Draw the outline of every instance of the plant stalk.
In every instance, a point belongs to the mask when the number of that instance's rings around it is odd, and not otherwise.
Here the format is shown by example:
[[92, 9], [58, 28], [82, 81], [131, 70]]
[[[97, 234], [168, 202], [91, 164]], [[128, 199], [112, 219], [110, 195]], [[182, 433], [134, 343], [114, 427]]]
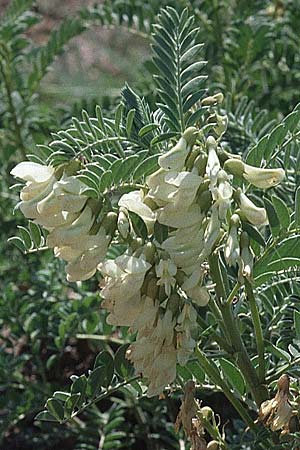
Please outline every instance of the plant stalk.
[[265, 370], [264, 347], [264, 342], [262, 328], [259, 313], [255, 299], [252, 287], [249, 281], [245, 279], [245, 288], [247, 297], [249, 302], [252, 319], [253, 324], [255, 333], [258, 356], [259, 365], [258, 370], [258, 375], [260, 383], [265, 383]]
[[198, 348], [196, 348], [195, 353], [198, 360], [201, 366], [207, 374], [212, 381], [214, 383], [218, 386], [223, 390], [224, 394], [237, 411], [243, 420], [249, 427], [253, 429], [255, 425], [252, 419], [245, 408], [230, 390], [226, 383], [220, 376], [218, 369], [213, 362], [208, 360], [204, 353]]

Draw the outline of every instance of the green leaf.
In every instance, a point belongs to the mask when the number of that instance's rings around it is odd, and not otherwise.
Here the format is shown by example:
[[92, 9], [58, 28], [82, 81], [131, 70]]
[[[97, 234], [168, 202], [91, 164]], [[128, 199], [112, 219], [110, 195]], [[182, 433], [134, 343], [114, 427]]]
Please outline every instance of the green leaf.
[[262, 257], [258, 260], [254, 266], [254, 273], [255, 285], [258, 286], [265, 282], [277, 273], [277, 272], [290, 269], [291, 267], [300, 266], [300, 235], [298, 234], [287, 238], [278, 243], [278, 244], [270, 249], [266, 248], [266, 250]]
[[128, 137], [130, 137], [132, 129], [132, 127], [135, 115], [135, 109], [131, 109], [128, 113], [126, 119], [126, 132]]
[[15, 236], [8, 239], [8, 241], [9, 243], [14, 245], [23, 253], [27, 252], [26, 251], [26, 247], [23, 241], [20, 237]]
[[32, 240], [37, 248], [41, 246], [42, 244], [42, 237], [40, 227], [33, 222], [31, 221], [29, 221], [29, 227], [30, 233]]
[[236, 389], [239, 393], [242, 396], [245, 392], [245, 382], [243, 377], [238, 368], [231, 362], [223, 358], [222, 357], [219, 361], [221, 367], [226, 380], [230, 383], [232, 387]]
[[46, 410], [39, 413], [35, 416], [34, 420], [47, 421], [53, 422], [57, 422], [57, 419], [51, 414], [47, 411]]
[[280, 229], [280, 222], [275, 209], [272, 203], [269, 199], [265, 198], [264, 199], [264, 203], [266, 210], [268, 219], [272, 234], [273, 237], [277, 237], [279, 233]]
[[205, 373], [197, 361], [190, 361], [187, 363], [187, 367], [191, 373], [195, 378], [198, 384], [199, 383], [204, 383], [205, 381]]
[[126, 351], [127, 351], [130, 344], [125, 344], [120, 347], [119, 348], [115, 354], [115, 359], [114, 357], [115, 365], [115, 370], [118, 375], [122, 378], [128, 379], [129, 378], [133, 375], [134, 371], [134, 369], [132, 365], [126, 357]]
[[31, 237], [29, 232], [25, 227], [21, 226], [17, 226], [18, 229], [20, 233], [22, 241], [23, 241], [25, 246], [27, 250], [31, 248], [32, 246], [32, 242]]
[[266, 243], [262, 235], [255, 226], [254, 226], [247, 222], [243, 221], [242, 222], [242, 229], [248, 233], [248, 235], [260, 245], [264, 247], [265, 247]]
[[87, 384], [87, 389], [86, 391], [88, 396], [93, 397], [97, 396], [100, 392], [102, 387], [105, 383], [105, 379], [106, 371], [104, 366], [100, 366], [102, 367], [98, 367], [89, 373]]
[[112, 356], [109, 352], [105, 351], [101, 351], [97, 356], [95, 360], [94, 366], [94, 370], [95, 369], [99, 367], [103, 367], [105, 369], [104, 371], [102, 385], [107, 388], [111, 383], [112, 377], [113, 379], [114, 369], [114, 360]]
[[281, 228], [284, 229], [288, 229], [290, 225], [290, 214], [285, 202], [278, 197], [274, 196], [272, 196], [272, 202], [276, 212], [277, 216], [279, 219]]
[[296, 333], [296, 335], [299, 339], [300, 335], [300, 312], [296, 310], [294, 310], [294, 326]]
[[300, 185], [297, 189], [295, 197], [295, 225], [296, 229], [300, 228]]
[[58, 421], [62, 421], [64, 418], [64, 408], [61, 402], [60, 401], [53, 398], [47, 399], [46, 406], [51, 415], [55, 417]]

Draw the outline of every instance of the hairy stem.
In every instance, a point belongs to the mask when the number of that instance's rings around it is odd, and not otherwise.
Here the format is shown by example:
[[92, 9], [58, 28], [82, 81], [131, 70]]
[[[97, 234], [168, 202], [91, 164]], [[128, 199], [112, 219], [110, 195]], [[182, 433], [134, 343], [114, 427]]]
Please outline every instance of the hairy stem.
[[255, 299], [252, 287], [249, 281], [245, 279], [245, 288], [247, 297], [249, 302], [252, 319], [253, 324], [255, 333], [258, 356], [259, 365], [258, 370], [258, 374], [260, 383], [265, 383], [265, 371], [264, 348], [264, 342], [262, 328], [259, 313]]
[[223, 390], [224, 394], [237, 411], [246, 424], [251, 428], [254, 428], [254, 423], [247, 411], [238, 399], [234, 395], [229, 388], [226, 383], [220, 376], [219, 370], [212, 361], [209, 361], [203, 352], [198, 348], [196, 348], [195, 353], [198, 360], [201, 366], [205, 371], [209, 377], [212, 381], [214, 383], [218, 386]]
[[237, 322], [233, 315], [231, 302], [226, 301], [226, 293], [223, 282], [219, 261], [219, 257], [216, 252], [209, 257], [209, 263], [211, 276], [216, 285], [216, 292], [217, 298], [220, 304], [219, 306], [223, 319], [224, 323], [230, 338], [230, 342], [234, 350], [236, 358], [236, 362], [244, 377], [248, 385], [252, 395], [258, 407], [266, 398], [265, 390], [261, 384], [241, 337], [237, 324]]

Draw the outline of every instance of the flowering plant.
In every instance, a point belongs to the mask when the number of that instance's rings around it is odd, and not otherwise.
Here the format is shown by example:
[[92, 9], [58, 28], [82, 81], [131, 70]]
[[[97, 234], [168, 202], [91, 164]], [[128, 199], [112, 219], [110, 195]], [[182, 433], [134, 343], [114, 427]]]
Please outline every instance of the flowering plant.
[[[155, 111], [150, 112], [150, 107], [126, 86], [114, 119], [103, 117], [101, 109], [97, 107], [95, 119], [83, 114], [83, 122], [75, 120], [72, 129], [58, 133], [59, 138], [43, 148], [45, 158], [20, 163], [10, 173], [26, 184], [21, 186], [19, 208], [25, 217], [31, 220], [32, 229], [43, 230], [43, 245], [54, 250], [54, 255], [66, 261], [66, 277], [69, 282], [82, 282], [96, 276], [100, 281], [99, 290], [103, 308], [108, 312], [107, 323], [118, 327], [127, 326], [131, 337], [124, 358], [133, 364], [135, 375], [124, 383], [139, 382], [148, 397], [170, 395], [177, 389], [183, 367], [193, 379], [186, 384], [182, 405], [177, 422], [178, 430], [181, 423], [193, 449], [229, 448], [212, 410], [203, 408], [195, 399], [195, 386], [203, 386], [206, 377], [223, 391], [246, 425], [252, 430], [260, 426], [254, 422], [253, 412], [270, 432], [293, 433], [299, 424], [298, 411], [288, 399], [288, 386], [271, 401], [269, 397], [268, 385], [282, 374], [283, 364], [276, 367], [266, 361], [266, 344], [256, 296], [266, 280], [283, 270], [299, 264], [299, 258], [289, 252], [299, 241], [299, 208], [285, 229], [277, 224], [285, 206], [278, 196], [270, 197], [270, 190], [284, 186], [288, 178], [279, 163], [271, 163], [265, 157], [273, 134], [264, 139], [261, 159], [252, 164], [251, 157], [262, 145], [259, 141], [244, 158], [226, 144], [227, 115], [222, 109], [223, 95], [219, 93], [209, 97], [200, 86], [206, 77], [193, 74], [200, 66], [196, 58], [201, 48], [186, 9], [179, 15], [171, 7], [161, 12], [153, 39], [154, 60], [159, 72], [156, 78], [160, 100]], [[62, 398], [51, 398], [39, 419], [56, 419], [62, 422], [74, 417], [89, 404], [84, 388], [72, 392], [68, 406], [62, 404]], [[250, 310], [256, 345], [255, 358], [249, 351], [242, 335], [242, 319], [238, 314], [242, 303]], [[170, 58], [180, 62], [175, 78], [169, 74], [170, 84], [165, 82], [166, 68], [165, 58]], [[101, 389], [116, 388], [116, 380], [107, 374]], [[209, 356], [202, 343], [208, 334], [212, 342]], [[91, 394], [95, 402], [105, 394], [98, 387]], [[194, 372], [195, 362], [204, 374], [204, 381]], [[284, 124], [286, 135], [290, 132], [291, 119], [286, 118]], [[96, 369], [110, 367], [105, 358]], [[182, 42], [180, 49], [172, 44], [180, 38]], [[299, 110], [290, 113], [299, 121]], [[90, 373], [89, 380], [92, 387], [95, 377]], [[166, 39], [166, 29], [173, 38]], [[293, 362], [286, 369], [293, 370]], [[117, 252], [111, 257], [112, 249]]]

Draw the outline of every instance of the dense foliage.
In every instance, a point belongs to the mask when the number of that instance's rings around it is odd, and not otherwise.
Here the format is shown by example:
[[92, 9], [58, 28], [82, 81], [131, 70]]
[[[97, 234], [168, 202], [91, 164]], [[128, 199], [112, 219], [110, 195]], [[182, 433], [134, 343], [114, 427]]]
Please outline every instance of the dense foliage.
[[[180, 449], [190, 445], [183, 432], [175, 433], [174, 425], [184, 390], [180, 420], [184, 423], [184, 408], [192, 409], [206, 431], [196, 446], [213, 439], [221, 448], [238, 449], [299, 448], [299, 391], [298, 387], [300, 346], [299, 268], [300, 258], [299, 124], [300, 120], [297, 92], [300, 65], [297, 41], [299, 10], [296, 2], [196, 1], [150, 1], [134, 0], [106, 1], [91, 8], [83, 7], [74, 17], [65, 19], [43, 47], [33, 46], [27, 31], [40, 20], [32, 0], [13, 0], [0, 19], [0, 88], [2, 101], [0, 109], [1, 187], [1, 225], [0, 370], [0, 408], [1, 446], [6, 449], [103, 449], [116, 448]], [[199, 153], [218, 149], [222, 170], [234, 175], [233, 187], [236, 193], [248, 180], [247, 194], [258, 207], [237, 226], [246, 238], [243, 266], [237, 270], [230, 254], [223, 256], [224, 238], [215, 237], [207, 254], [210, 272], [210, 302], [198, 300], [197, 313], [199, 349], [185, 365], [178, 365], [176, 377], [164, 398], [147, 398], [145, 384], [125, 357], [135, 338], [122, 323], [108, 319], [99, 292], [100, 273], [87, 281], [67, 269], [71, 284], [65, 278], [65, 263], [47, 251], [47, 227], [40, 227], [34, 214], [28, 224], [16, 206], [20, 187], [8, 189], [14, 183], [9, 171], [18, 163], [27, 159], [60, 171], [73, 160], [77, 165], [68, 176], [75, 175], [89, 201], [103, 203], [103, 217], [111, 211], [118, 211], [117, 202], [125, 194], [122, 225], [119, 217], [118, 237], [124, 230], [124, 239], [114, 239], [105, 258], [112, 260], [121, 256], [129, 245], [136, 249], [153, 238], [140, 211], [130, 207], [126, 195], [140, 187], [152, 189], [146, 178], [160, 167], [169, 170], [163, 161], [183, 136], [195, 156], [175, 170], [190, 172]], [[88, 104], [81, 114], [73, 103], [55, 109], [40, 99], [40, 84], [57, 55], [62, 52], [70, 39], [89, 28], [108, 27], [126, 28], [147, 41], [153, 56], [135, 69], [143, 72], [134, 86], [125, 85], [120, 94], [105, 104], [97, 97], [97, 108]], [[277, 380], [286, 372], [290, 377], [290, 399], [295, 423], [276, 427], [273, 412], [266, 413], [270, 403], [260, 410], [261, 423], [254, 423], [262, 401], [275, 396]], [[248, 166], [285, 169], [285, 179], [266, 190], [229, 165], [238, 154]], [[161, 244], [180, 226], [165, 230], [170, 224], [157, 220], [153, 239]], [[229, 235], [239, 219], [230, 219], [225, 210], [223, 231]], [[215, 412], [208, 413], [188, 396], [192, 392]], [[196, 382], [196, 392], [183, 386], [192, 378]], [[289, 414], [289, 400], [277, 395], [275, 402], [284, 401]], [[256, 259], [250, 276], [244, 266], [252, 265], [252, 255]], [[240, 193], [233, 199], [243, 209]], [[136, 242], [128, 241], [128, 229]], [[213, 154], [210, 167], [217, 163]]]

